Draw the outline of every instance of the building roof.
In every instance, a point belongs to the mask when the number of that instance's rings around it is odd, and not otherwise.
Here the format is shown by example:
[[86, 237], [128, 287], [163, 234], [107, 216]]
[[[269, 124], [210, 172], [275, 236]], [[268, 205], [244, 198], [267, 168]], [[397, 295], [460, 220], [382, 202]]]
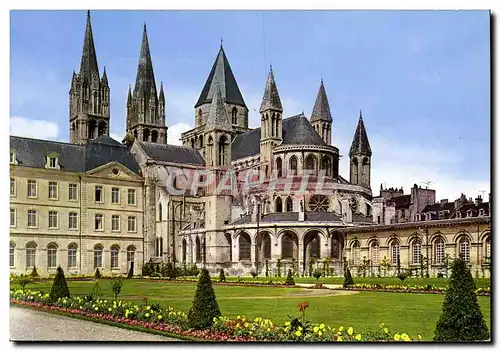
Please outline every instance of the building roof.
[[85, 172], [115, 161], [123, 165], [140, 176], [140, 169], [135, 159], [128, 148], [108, 136], [103, 135], [91, 141], [86, 145], [78, 145], [60, 142], [51, 141], [12, 136], [10, 138], [10, 147], [16, 151], [16, 158], [19, 166], [38, 168], [45, 168], [46, 160], [46, 156], [51, 153], [58, 153], [58, 162], [61, 170], [73, 172]]
[[265, 88], [264, 93], [259, 112], [261, 113], [268, 110], [272, 110], [283, 111], [283, 109], [281, 101], [275, 81], [273, 72], [271, 67], [268, 77]]
[[395, 203], [396, 209], [403, 208], [408, 208], [411, 204], [411, 195], [402, 195], [400, 196], [395, 196], [388, 199], [389, 201], [393, 201]]
[[328, 100], [322, 79], [321, 83], [312, 112], [310, 121], [312, 122], [319, 121], [323, 121], [332, 122], [332, 119]]
[[219, 52], [197, 102], [195, 108], [206, 103], [210, 103], [215, 91], [215, 84], [217, 81], [220, 85], [223, 98], [225, 102], [242, 106], [246, 108], [246, 105], [238, 86], [222, 46], [221, 46]]
[[85, 34], [84, 38], [82, 54], [80, 70], [79, 73], [81, 77], [91, 78], [91, 73], [95, 73], [99, 78], [99, 72], [97, 60], [92, 31], [90, 15], [90, 10], [87, 13], [87, 18]]
[[[300, 114], [283, 119], [283, 141], [281, 145], [312, 145], [327, 146], [321, 138], [304, 115]], [[231, 146], [231, 154], [232, 160], [235, 160], [250, 156], [255, 155], [260, 153], [260, 128], [256, 128], [245, 133], [238, 135], [234, 140]]]
[[223, 99], [219, 83], [217, 81], [215, 84], [215, 90], [210, 107], [209, 114], [205, 126], [205, 131], [218, 130], [231, 131], [232, 127]]
[[142, 142], [137, 140], [142, 148], [151, 159], [158, 161], [175, 163], [184, 164], [201, 165], [205, 165], [205, 161], [197, 150], [189, 147], [175, 145], [165, 144], [152, 143], [148, 142]]
[[153, 68], [147, 34], [146, 24], [144, 24], [142, 41], [139, 61], [137, 70], [136, 79], [134, 90], [134, 97], [142, 96], [145, 100], [146, 110], [149, 103], [149, 99], [153, 98], [156, 103], [157, 99], [157, 93], [155, 80], [154, 75]]
[[361, 112], [360, 110], [360, 115], [358, 123], [350, 149], [349, 156], [352, 156], [358, 154], [366, 155], [371, 156], [372, 154], [371, 148], [368, 139]]
[[[261, 223], [286, 222], [297, 222], [299, 217], [299, 212], [274, 212], [263, 216], [260, 220]], [[305, 222], [337, 222], [341, 221], [341, 216], [333, 212], [321, 212], [305, 211]], [[358, 223], [373, 223], [373, 221], [369, 218], [360, 214], [353, 214], [352, 218], [353, 222]], [[238, 225], [251, 223], [251, 215], [246, 215], [237, 219], [230, 224], [232, 225]]]

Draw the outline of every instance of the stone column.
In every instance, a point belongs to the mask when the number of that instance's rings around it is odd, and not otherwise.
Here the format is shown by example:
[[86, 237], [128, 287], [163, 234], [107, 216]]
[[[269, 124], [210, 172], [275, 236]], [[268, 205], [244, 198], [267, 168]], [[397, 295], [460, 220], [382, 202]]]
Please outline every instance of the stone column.
[[331, 250], [327, 239], [326, 239], [320, 235], [320, 259], [323, 260], [328, 257], [330, 257]]

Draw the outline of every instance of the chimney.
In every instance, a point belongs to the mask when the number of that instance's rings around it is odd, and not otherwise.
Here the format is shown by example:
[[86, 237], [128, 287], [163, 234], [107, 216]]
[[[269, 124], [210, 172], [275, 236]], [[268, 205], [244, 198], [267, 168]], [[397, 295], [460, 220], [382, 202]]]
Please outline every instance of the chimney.
[[477, 206], [482, 203], [482, 199], [480, 195], [475, 199], [475, 205]]
[[441, 199], [440, 202], [441, 205], [448, 203], [448, 199]]

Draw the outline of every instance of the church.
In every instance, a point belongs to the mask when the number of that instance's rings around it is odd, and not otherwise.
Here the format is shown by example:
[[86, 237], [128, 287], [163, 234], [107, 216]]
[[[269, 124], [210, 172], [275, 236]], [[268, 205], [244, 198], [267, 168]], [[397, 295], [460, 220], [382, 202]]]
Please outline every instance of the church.
[[59, 265], [70, 274], [92, 275], [97, 267], [105, 275], [124, 274], [132, 267], [138, 275], [145, 262], [173, 262], [177, 265], [199, 265], [215, 273], [222, 268], [231, 275], [246, 275], [252, 272], [274, 274], [284, 266], [299, 274], [307, 274], [313, 266], [328, 264], [334, 274], [341, 275], [346, 265], [372, 275], [381, 273], [381, 262], [386, 263], [385, 273], [394, 274], [397, 266], [408, 267], [426, 265], [432, 274], [439, 272], [446, 256], [464, 255], [477, 272], [488, 265], [491, 244], [489, 204], [465, 218], [433, 218], [424, 215], [436, 201], [432, 196], [413, 207], [415, 217], [403, 221], [386, 219], [396, 212], [394, 196], [374, 196], [371, 187], [371, 148], [361, 110], [348, 155], [350, 168], [348, 179], [339, 174], [339, 150], [331, 140], [333, 121], [324, 83], [322, 79], [310, 115], [286, 115], [272, 67], [263, 86], [259, 128], [249, 129], [248, 109], [222, 44], [193, 110], [194, 128], [181, 134], [182, 146], [168, 144], [166, 102], [162, 83], [157, 87], [146, 29], [144, 25], [135, 85], [129, 87], [126, 106], [126, 133], [121, 143], [109, 137], [111, 119], [109, 105], [111, 91], [105, 69], [100, 75], [90, 16], [88, 11], [80, 69], [72, 75], [69, 93], [69, 117], [70, 143], [64, 143], [10, 136], [10, 193], [11, 197], [10, 260], [11, 274], [27, 273], [35, 266], [40, 274], [53, 274]]

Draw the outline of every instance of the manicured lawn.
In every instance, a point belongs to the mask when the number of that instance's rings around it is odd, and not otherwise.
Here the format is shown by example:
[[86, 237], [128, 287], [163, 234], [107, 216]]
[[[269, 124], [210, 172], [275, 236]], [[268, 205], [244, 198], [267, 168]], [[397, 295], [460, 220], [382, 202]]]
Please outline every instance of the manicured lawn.
[[[383, 277], [379, 278], [361, 277], [357, 277], [353, 276], [354, 282], [357, 283], [378, 284], [383, 285], [423, 285], [430, 284], [439, 287], [446, 287], [448, 284], [448, 279], [440, 278], [415, 278], [409, 277], [403, 282], [396, 277]], [[337, 284], [341, 285], [344, 281], [344, 277], [328, 277], [324, 278], [320, 278], [319, 281], [324, 284]], [[261, 277], [261, 276], [254, 278], [250, 276], [246, 277], [241, 277], [241, 279], [248, 280], [257, 280], [266, 281], [271, 280], [276, 282], [281, 281], [285, 281], [286, 277]], [[485, 287], [491, 287], [490, 278], [475, 278], [476, 288]], [[296, 283], [316, 283], [316, 279], [313, 277], [295, 277], [294, 279]], [[231, 281], [237, 281], [239, 277], [229, 276], [226, 275], [226, 280]]]
[[[297, 304], [306, 299], [310, 306], [306, 312], [306, 318], [312, 322], [321, 322], [334, 326], [352, 326], [359, 330], [368, 329], [379, 329], [378, 325], [383, 322], [395, 331], [405, 332], [413, 336], [420, 334], [424, 339], [432, 340], [435, 325], [440, 315], [444, 295], [376, 292], [361, 292], [349, 295], [328, 296], [311, 296], [319, 292], [329, 294], [335, 292], [295, 288], [238, 286], [213, 285], [223, 315], [231, 316], [242, 315], [253, 318], [259, 316], [269, 318], [276, 323], [283, 323], [291, 316], [298, 316]], [[158, 303], [188, 312], [196, 289], [196, 283], [168, 282], [125, 280], [119, 298], [143, 303], [143, 297], [148, 297], [148, 303]], [[71, 294], [90, 294], [95, 284], [93, 281], [68, 281]], [[477, 297], [485, 319], [490, 326], [491, 297]], [[111, 299], [113, 295], [108, 280], [102, 279], [98, 282], [104, 298]], [[27, 287], [36, 290], [50, 291], [51, 282], [36, 282]]]

